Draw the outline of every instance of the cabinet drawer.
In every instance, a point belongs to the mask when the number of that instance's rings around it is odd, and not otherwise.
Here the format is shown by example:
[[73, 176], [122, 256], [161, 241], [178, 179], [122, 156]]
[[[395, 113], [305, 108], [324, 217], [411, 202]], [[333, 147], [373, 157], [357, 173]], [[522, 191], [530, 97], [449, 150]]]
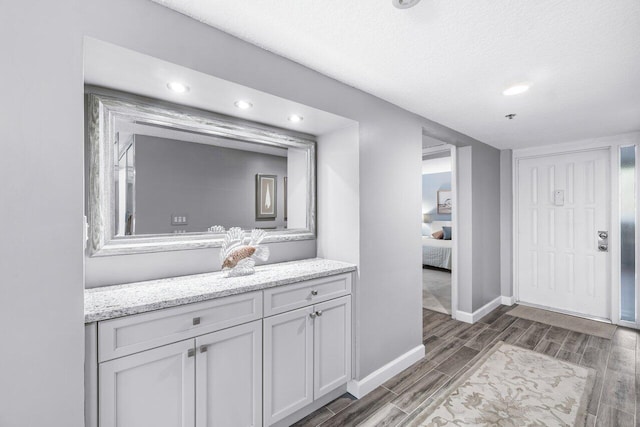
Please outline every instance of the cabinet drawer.
[[102, 362], [177, 341], [194, 337], [262, 318], [262, 292], [252, 292], [203, 302], [105, 321], [98, 323], [98, 347], [99, 361]]
[[351, 286], [352, 274], [341, 274], [307, 281], [295, 284], [272, 288], [264, 291], [264, 316], [270, 316], [346, 295], [351, 294]]

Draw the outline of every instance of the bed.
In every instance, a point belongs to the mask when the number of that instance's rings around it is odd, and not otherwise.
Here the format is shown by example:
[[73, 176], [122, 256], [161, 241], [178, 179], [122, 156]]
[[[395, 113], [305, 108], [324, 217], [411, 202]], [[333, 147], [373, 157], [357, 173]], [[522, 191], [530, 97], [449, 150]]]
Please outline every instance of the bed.
[[[451, 265], [452, 241], [450, 240], [435, 239], [429, 235], [422, 235], [422, 246], [423, 250], [422, 254], [423, 262], [423, 266], [436, 267], [451, 270]], [[442, 229], [442, 226], [450, 226], [450, 222], [440, 221], [435, 221], [431, 223], [430, 232], [432, 233]]]

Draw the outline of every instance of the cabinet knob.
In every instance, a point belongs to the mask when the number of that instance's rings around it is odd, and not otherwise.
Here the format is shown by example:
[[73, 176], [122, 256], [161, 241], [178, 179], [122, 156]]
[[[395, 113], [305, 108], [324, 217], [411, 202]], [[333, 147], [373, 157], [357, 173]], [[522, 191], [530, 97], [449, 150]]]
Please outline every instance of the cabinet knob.
[[199, 325], [201, 321], [200, 317], [197, 317], [193, 318], [193, 325]]
[[316, 290], [312, 290], [311, 293], [312, 296], [316, 296], [318, 295], [318, 291]]
[[318, 311], [316, 311], [316, 315], [318, 316], [322, 316], [323, 312], [320, 310]]
[[195, 355], [195, 349], [192, 348], [188, 350], [187, 355], [189, 357], [194, 357]]
[[310, 318], [314, 319], [317, 315], [315, 312], [313, 312], [309, 314]]
[[207, 348], [208, 350], [207, 346], [204, 345], [200, 347], [200, 353], [204, 353], [207, 352]]

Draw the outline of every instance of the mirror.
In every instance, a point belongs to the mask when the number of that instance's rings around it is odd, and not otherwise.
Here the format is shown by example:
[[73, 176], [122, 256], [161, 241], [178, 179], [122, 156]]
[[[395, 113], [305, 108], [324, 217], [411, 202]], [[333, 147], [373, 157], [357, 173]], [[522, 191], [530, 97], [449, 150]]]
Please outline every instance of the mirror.
[[87, 93], [87, 120], [89, 163], [88, 215], [90, 230], [90, 256], [99, 256], [203, 248], [221, 246], [225, 230], [235, 226], [245, 229], [261, 228], [267, 231], [265, 242], [272, 242], [315, 238], [315, 141], [312, 137], [187, 107], [116, 92], [95, 88]]

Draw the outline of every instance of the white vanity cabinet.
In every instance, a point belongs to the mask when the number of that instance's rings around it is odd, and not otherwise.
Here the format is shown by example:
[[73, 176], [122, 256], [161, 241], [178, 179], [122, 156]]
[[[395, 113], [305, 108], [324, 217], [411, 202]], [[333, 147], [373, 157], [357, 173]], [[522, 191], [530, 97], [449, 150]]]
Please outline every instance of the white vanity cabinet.
[[351, 377], [351, 296], [344, 296], [339, 298], [265, 318], [264, 323], [264, 413], [265, 425], [270, 425], [296, 412], [329, 392], [346, 383]]
[[345, 386], [351, 376], [351, 287], [352, 273], [348, 272], [197, 302], [118, 317], [104, 318], [86, 326], [86, 355], [85, 378], [86, 400], [86, 427], [258, 427], [286, 423], [305, 414], [320, 404], [317, 400]]

